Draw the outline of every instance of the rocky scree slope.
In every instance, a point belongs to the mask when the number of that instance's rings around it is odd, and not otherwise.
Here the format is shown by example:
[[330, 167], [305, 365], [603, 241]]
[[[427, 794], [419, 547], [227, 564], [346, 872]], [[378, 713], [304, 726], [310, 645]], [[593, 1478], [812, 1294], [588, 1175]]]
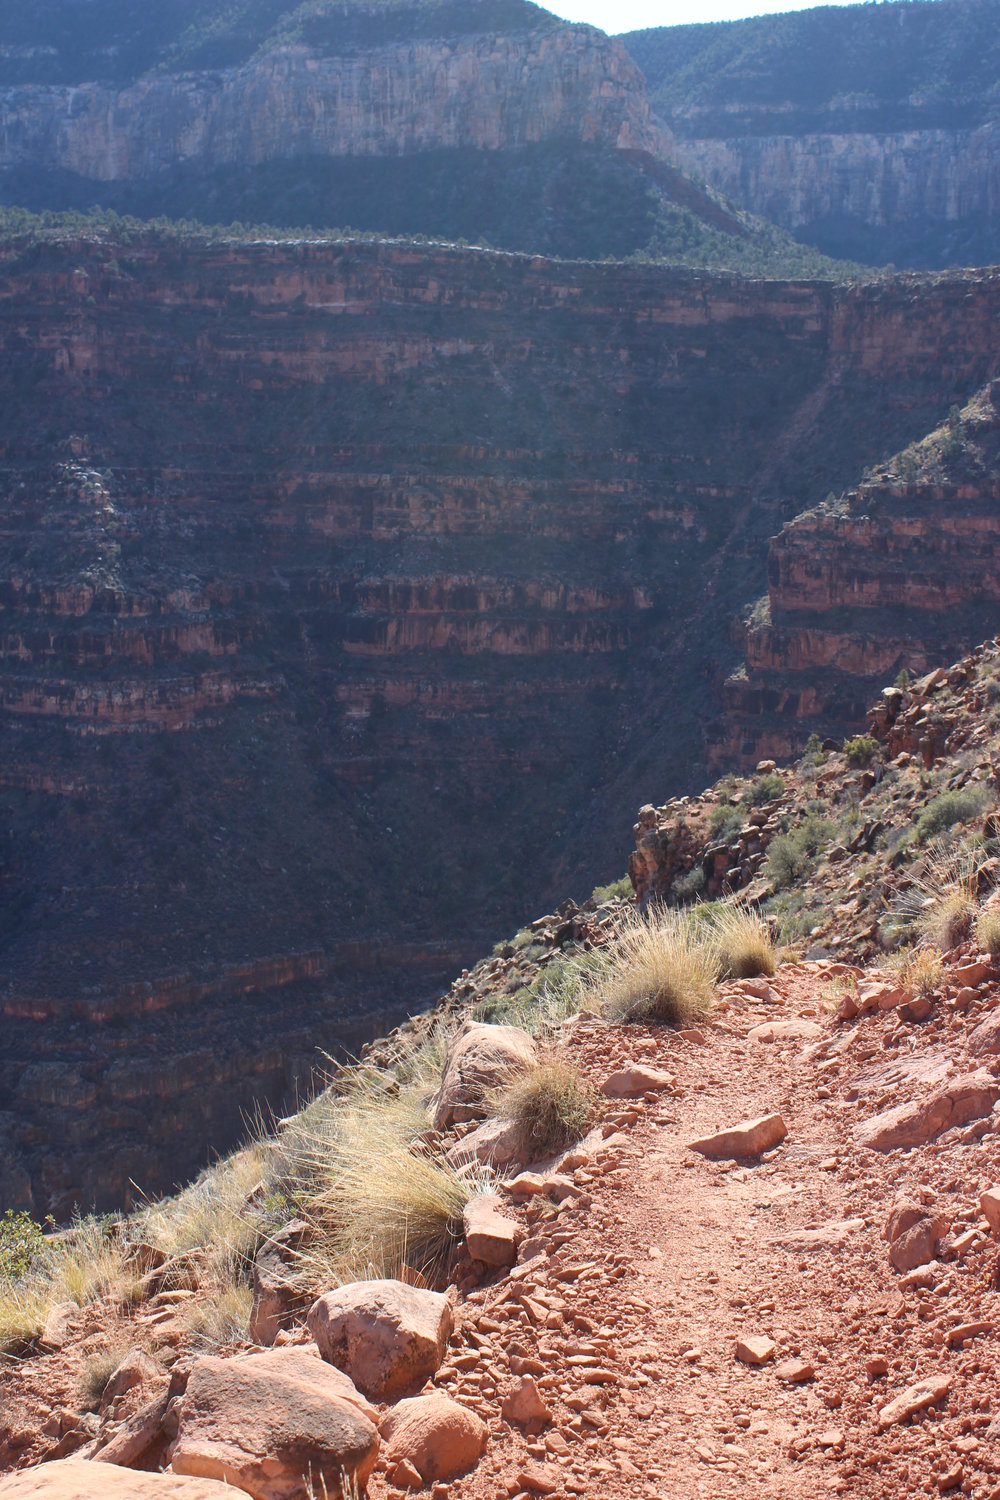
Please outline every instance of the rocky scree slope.
[[212, 241], [149, 234], [22, 239], [6, 245], [0, 311], [3, 491], [2, 677], [3, 1097], [5, 1200], [67, 1215], [75, 1205], [121, 1206], [134, 1188], [156, 1193], [237, 1136], [256, 1100], [292, 1100], [319, 1048], [357, 1043], [359, 1023], [432, 996], [444, 975], [585, 871], [606, 876], [610, 843], [649, 785], [693, 786], [701, 775], [702, 730], [735, 657], [728, 622], [762, 588], [766, 538], [802, 506], [918, 436], [994, 372], [998, 278], [988, 273], [851, 286], [763, 283], [638, 267], [557, 266], [539, 259], [347, 242]]
[[653, 108], [672, 138], [674, 159], [739, 204], [833, 254], [882, 265], [929, 266], [996, 262], [1000, 184], [997, 175], [997, 29], [1000, 12], [995, 0], [920, 0], [874, 6], [828, 7], [737, 22], [653, 29], [629, 34], [625, 43], [645, 74]]
[[207, 222], [358, 227], [383, 233], [426, 234], [574, 257], [625, 256], [660, 243], [684, 247], [679, 259], [778, 267], [778, 274], [807, 271], [818, 259], [772, 226], [757, 225], [687, 178], [671, 159], [663, 132], [652, 122], [641, 74], [621, 43], [588, 26], [567, 26], [526, 0], [321, 3], [166, 4], [151, 17], [129, 0], [84, 7], [64, 0], [40, 8], [15, 1], [0, 16], [0, 199], [32, 209], [102, 209]]
[[808, 732], [841, 734], [858, 721], [879, 681], [903, 669], [914, 677], [966, 651], [1000, 624], [994, 561], [1000, 529], [1000, 384], [993, 382], [918, 442], [868, 472], [859, 487], [828, 500], [787, 524], [769, 545], [767, 595], [746, 615], [744, 664], [723, 687], [726, 714], [710, 750], [715, 764], [793, 753]]
[[[437, 1018], [423, 1017], [366, 1056], [391, 1096], [421, 1038], [443, 1020], [452, 1035], [423, 1148], [460, 1160], [491, 1140], [496, 1182], [485, 1198], [473, 1184], [445, 1294], [389, 1280], [332, 1289], [305, 1311], [278, 1296], [273, 1323], [257, 1322], [293, 1225], [267, 1239], [255, 1263], [255, 1331], [206, 1358], [193, 1335], [212, 1245], [192, 1248], [181, 1265], [161, 1262], [128, 1307], [112, 1298], [57, 1310], [39, 1347], [1, 1374], [0, 1463], [21, 1470], [0, 1488], [12, 1497], [116, 1492], [122, 1464], [151, 1500], [198, 1473], [261, 1497], [307, 1495], [309, 1470], [355, 1472], [368, 1496], [588, 1496], [588, 1500], [733, 1494], [995, 1494], [1000, 1477], [995, 1440], [1000, 1097], [997, 963], [980, 936], [1000, 933], [995, 853], [971, 897], [970, 922], [918, 988], [915, 968], [890, 967], [884, 950], [862, 958], [851, 921], [833, 906], [837, 959], [784, 951], [773, 974], [719, 983], [711, 1011], [683, 1028], [620, 1023], [552, 1000], [558, 975], [613, 947], [628, 903], [563, 907], [458, 979]], [[988, 784], [998, 730], [985, 708], [1000, 664], [1000, 643], [991, 643], [903, 701], [887, 696], [872, 713], [880, 732], [861, 798], [895, 785], [896, 813], [919, 825], [937, 790], [918, 776], [910, 739], [926, 775]], [[484, 1087], [507, 1046], [531, 1069], [530, 1049], [541, 1044], [592, 1083], [599, 1103], [590, 1133], [546, 1162], [500, 1154], [497, 1131], [480, 1123]], [[81, 1374], [114, 1334], [126, 1355], [90, 1408], [80, 1397]], [[806, 760], [785, 771], [788, 811], [808, 811], [815, 770]], [[832, 750], [823, 762], [832, 787], [850, 791], [851, 767]], [[944, 739], [919, 732], [933, 706], [951, 725]], [[912, 856], [887, 872], [900, 888], [916, 874]], [[474, 1019], [530, 1020], [539, 1037]], [[934, 833], [940, 857], [953, 850], [954, 827]], [[155, 1246], [132, 1243], [136, 1262], [155, 1263]], [[360, 1311], [366, 1336], [338, 1334]], [[820, 873], [815, 893], [828, 910], [830, 884]], [[982, 837], [996, 850], [995, 809]]]

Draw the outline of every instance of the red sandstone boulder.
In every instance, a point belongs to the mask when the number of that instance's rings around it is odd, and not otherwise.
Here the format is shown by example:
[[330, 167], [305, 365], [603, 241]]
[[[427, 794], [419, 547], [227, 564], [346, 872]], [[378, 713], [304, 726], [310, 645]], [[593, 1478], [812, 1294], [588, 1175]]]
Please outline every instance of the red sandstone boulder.
[[350, 1284], [318, 1298], [308, 1313], [307, 1324], [324, 1360], [347, 1372], [358, 1388], [375, 1400], [391, 1400], [418, 1390], [442, 1363], [452, 1327], [452, 1312], [446, 1296], [391, 1280], [376, 1280]]
[[787, 1135], [787, 1129], [780, 1114], [773, 1114], [757, 1119], [744, 1121], [727, 1129], [689, 1143], [689, 1148], [711, 1159], [735, 1159], [759, 1155], [779, 1145]]
[[469, 1201], [463, 1214], [463, 1231], [470, 1256], [487, 1266], [499, 1268], [515, 1265], [517, 1257], [517, 1248], [521, 1235], [519, 1224], [502, 1213], [499, 1198], [493, 1194], [478, 1194]]
[[344, 1374], [326, 1364], [307, 1348], [287, 1348], [229, 1359], [210, 1356], [195, 1361], [180, 1408], [178, 1434], [169, 1456], [173, 1473], [220, 1480], [261, 1500], [306, 1500], [311, 1491], [341, 1500], [343, 1475], [352, 1476], [362, 1489], [376, 1463], [379, 1448], [376, 1415]]
[[514, 1027], [474, 1023], [456, 1037], [449, 1046], [445, 1060], [440, 1088], [434, 1102], [433, 1128], [442, 1130], [455, 1123], [481, 1117], [486, 1112], [484, 1100], [489, 1090], [503, 1083], [505, 1079], [531, 1066], [537, 1056], [534, 1042], [527, 1032]]
[[13, 1474], [0, 1481], [0, 1495], [5, 1500], [228, 1500], [232, 1500], [232, 1489], [211, 1479], [182, 1477], [170, 1474], [144, 1473], [71, 1458], [50, 1462]]
[[483, 1453], [488, 1435], [486, 1425], [479, 1416], [441, 1393], [436, 1393], [401, 1401], [382, 1422], [381, 1433], [387, 1444], [385, 1455], [387, 1471], [391, 1474], [395, 1465], [405, 1461], [411, 1464], [425, 1483], [449, 1480], [472, 1469]]
[[930, 1094], [889, 1109], [858, 1125], [854, 1133], [859, 1144], [873, 1150], [886, 1151], [923, 1145], [954, 1126], [966, 1124], [989, 1114], [1000, 1095], [1000, 1084], [986, 1072], [976, 1072], [955, 1078]]
[[948, 1229], [950, 1221], [947, 1216], [935, 1213], [925, 1207], [909, 1201], [903, 1201], [895, 1204], [882, 1235], [888, 1244], [891, 1263], [898, 1271], [908, 1271], [927, 1264], [935, 1258], [940, 1243]]

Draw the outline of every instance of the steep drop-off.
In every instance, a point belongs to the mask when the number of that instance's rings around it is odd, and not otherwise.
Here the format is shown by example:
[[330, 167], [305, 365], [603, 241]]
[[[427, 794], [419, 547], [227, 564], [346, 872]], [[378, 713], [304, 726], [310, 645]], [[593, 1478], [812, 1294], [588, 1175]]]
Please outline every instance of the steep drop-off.
[[540, 259], [373, 244], [213, 242], [147, 237], [21, 241], [4, 249], [0, 303], [0, 460], [3, 469], [0, 727], [4, 1194], [58, 1210], [172, 1182], [233, 1136], [250, 1097], [285, 1098], [315, 1047], [333, 1047], [367, 1017], [433, 995], [440, 976], [548, 899], [605, 877], [616, 831], [650, 792], [702, 780], [702, 726], [736, 657], [728, 622], [763, 587], [766, 539], [804, 505], [931, 428], [952, 402], [995, 372], [1000, 275], [848, 285], [757, 283], [638, 267], [555, 265]]
[[1000, 9], [996, 0], [919, 0], [913, 3], [828, 7], [737, 22], [647, 30], [628, 35], [627, 46], [644, 71], [655, 111], [674, 137], [673, 159], [745, 208], [777, 223], [833, 255], [904, 266], [983, 264], [1000, 260], [1000, 184], [997, 86]]
[[969, 651], [976, 641], [1000, 628], [1000, 588], [996, 566], [1000, 550], [1000, 382], [993, 382], [943, 425], [872, 473], [859, 487], [796, 518], [770, 544], [767, 594], [748, 621], [745, 667], [724, 686], [725, 718], [716, 733], [712, 759], [720, 766], [765, 754], [785, 757], [800, 746], [808, 732], [841, 733], [857, 725], [879, 682], [905, 668], [913, 677]]

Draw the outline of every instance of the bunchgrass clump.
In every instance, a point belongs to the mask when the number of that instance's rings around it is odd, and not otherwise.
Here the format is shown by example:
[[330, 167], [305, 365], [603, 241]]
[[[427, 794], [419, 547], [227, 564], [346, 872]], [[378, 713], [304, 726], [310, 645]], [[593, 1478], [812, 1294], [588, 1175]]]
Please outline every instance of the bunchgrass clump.
[[135, 1347], [133, 1342], [120, 1336], [114, 1338], [105, 1346], [91, 1352], [86, 1356], [78, 1377], [78, 1388], [87, 1406], [94, 1409], [100, 1404], [111, 1377], [131, 1349]]
[[594, 1117], [596, 1106], [595, 1094], [574, 1065], [565, 1059], [554, 1056], [544, 1060], [509, 1081], [491, 1099], [492, 1113], [511, 1125], [519, 1154], [526, 1160], [535, 1160], [549, 1156], [578, 1140], [586, 1133]]
[[931, 998], [940, 986], [943, 975], [943, 967], [940, 952], [920, 945], [902, 950], [890, 957], [889, 967], [897, 973], [906, 992], [915, 998]]
[[976, 939], [980, 948], [988, 952], [995, 958], [1000, 956], [1000, 909], [992, 907], [980, 912], [976, 920], [975, 929]]
[[311, 1226], [308, 1248], [303, 1251], [300, 1273], [308, 1281], [328, 1286], [370, 1277], [399, 1277], [407, 1271], [432, 1282], [440, 1277], [460, 1230], [463, 1211], [476, 1186], [420, 1141], [428, 1126], [422, 1099], [409, 1092], [395, 1098], [360, 1090], [334, 1111], [325, 1132], [300, 1143], [295, 1168], [301, 1184], [296, 1207]]
[[776, 954], [768, 924], [755, 909], [745, 904], [719, 907], [713, 919], [712, 927], [720, 977], [740, 979], [774, 975], [776, 966]]
[[616, 943], [602, 951], [584, 990], [584, 1003], [589, 998], [594, 1007], [619, 1020], [682, 1025], [704, 1017], [714, 1004], [717, 961], [710, 931], [674, 911], [655, 910], [645, 915], [635, 915], [626, 923]]
[[231, 1283], [210, 1289], [202, 1288], [197, 1301], [193, 1301], [185, 1315], [185, 1320], [190, 1331], [198, 1342], [208, 1348], [222, 1347], [243, 1342], [247, 1339], [253, 1301], [252, 1292], [248, 1284]]

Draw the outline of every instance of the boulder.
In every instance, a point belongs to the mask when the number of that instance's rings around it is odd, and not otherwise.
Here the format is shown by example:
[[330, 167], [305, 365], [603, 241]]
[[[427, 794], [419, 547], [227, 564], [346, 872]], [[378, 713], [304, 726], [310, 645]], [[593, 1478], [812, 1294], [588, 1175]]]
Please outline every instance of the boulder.
[[93, 1463], [77, 1457], [50, 1462], [15, 1473], [0, 1481], [0, 1495], [5, 1500], [228, 1500], [232, 1500], [232, 1489], [211, 1479], [181, 1477], [170, 1474], [147, 1473]]
[[979, 1202], [980, 1211], [988, 1222], [990, 1229], [994, 1236], [1000, 1236], [1000, 1184], [993, 1184], [980, 1195]]
[[307, 1324], [324, 1360], [347, 1372], [357, 1387], [375, 1400], [391, 1400], [415, 1392], [440, 1368], [452, 1328], [452, 1313], [447, 1297], [393, 1280], [376, 1280], [349, 1284], [318, 1298], [308, 1313]]
[[448, 1149], [445, 1156], [450, 1165], [459, 1168], [476, 1163], [502, 1168], [521, 1163], [522, 1150], [517, 1129], [512, 1122], [497, 1119], [485, 1122], [470, 1132]]
[[381, 1433], [387, 1445], [385, 1455], [388, 1471], [401, 1462], [411, 1463], [424, 1482], [447, 1481], [467, 1472], [475, 1466], [485, 1449], [488, 1434], [486, 1425], [478, 1415], [441, 1393], [434, 1393], [399, 1402], [382, 1422]]
[[629, 1064], [609, 1076], [601, 1086], [601, 1092], [610, 1099], [639, 1098], [650, 1092], [659, 1093], [672, 1089], [676, 1082], [675, 1076], [664, 1071], [635, 1063]]
[[291, 1280], [291, 1273], [299, 1249], [307, 1233], [307, 1226], [302, 1220], [292, 1220], [281, 1228], [263, 1244], [254, 1261], [252, 1310], [249, 1325], [249, 1336], [254, 1342], [268, 1346], [273, 1345], [279, 1331], [305, 1312], [306, 1302]]
[[857, 1126], [853, 1134], [860, 1145], [882, 1152], [926, 1144], [951, 1127], [967, 1124], [989, 1114], [1000, 1095], [1000, 1083], [985, 1071], [954, 1077], [943, 1086], [921, 1097], [886, 1110]]
[[973, 1056], [994, 1056], [1000, 1054], [1000, 1006], [994, 1008], [986, 1018], [973, 1028], [968, 1037], [968, 1051]]
[[475, 1022], [454, 1038], [447, 1050], [440, 1087], [434, 1102], [433, 1124], [436, 1130], [446, 1129], [452, 1124], [481, 1117], [486, 1113], [484, 1100], [487, 1093], [513, 1075], [531, 1066], [537, 1059], [535, 1044], [529, 1034], [519, 1028]]
[[470, 1200], [463, 1213], [463, 1231], [470, 1256], [488, 1266], [500, 1268], [514, 1265], [517, 1258], [517, 1248], [521, 1233], [519, 1224], [502, 1213], [499, 1198], [493, 1194], [478, 1194]]
[[101, 1403], [102, 1409], [106, 1409], [129, 1392], [151, 1385], [166, 1379], [166, 1370], [142, 1348], [134, 1348], [127, 1353], [111, 1375], [103, 1392]]
[[768, 1362], [774, 1357], [777, 1346], [768, 1336], [759, 1336], [749, 1336], [738, 1340], [736, 1346], [736, 1357], [741, 1363], [751, 1366], [760, 1366]]
[[709, 1136], [690, 1142], [688, 1148], [712, 1159], [735, 1159], [756, 1156], [772, 1149], [781, 1143], [787, 1135], [787, 1129], [780, 1114], [772, 1114], [767, 1116], [741, 1122], [734, 1126]]
[[194, 1362], [179, 1411], [177, 1437], [168, 1455], [173, 1473], [220, 1480], [261, 1500], [305, 1500], [313, 1492], [341, 1500], [343, 1475], [352, 1476], [362, 1490], [375, 1465], [379, 1448], [377, 1416], [342, 1372], [327, 1365], [306, 1347], [290, 1347], [228, 1359], [208, 1355]]
[[908, 1271], [927, 1264], [934, 1259], [941, 1241], [950, 1226], [948, 1218], [914, 1202], [901, 1201], [893, 1207], [882, 1236], [888, 1243], [891, 1263], [898, 1271]]

